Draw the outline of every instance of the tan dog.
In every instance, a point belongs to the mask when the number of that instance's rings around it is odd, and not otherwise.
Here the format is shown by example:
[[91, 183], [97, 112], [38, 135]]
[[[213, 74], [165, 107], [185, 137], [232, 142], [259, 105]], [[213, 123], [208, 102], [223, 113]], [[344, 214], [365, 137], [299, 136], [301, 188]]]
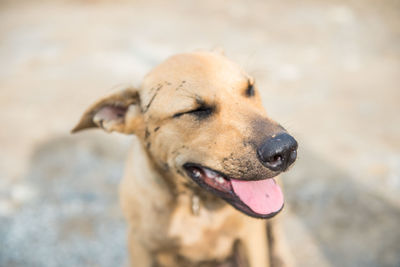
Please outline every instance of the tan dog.
[[[271, 236], [268, 241], [266, 221], [252, 218], [270, 218], [283, 208], [283, 198], [281, 190], [272, 178], [288, 168], [296, 159], [297, 143], [281, 126], [267, 117], [253, 79], [238, 66], [219, 54], [208, 52], [197, 52], [172, 56], [148, 74], [139, 89], [130, 88], [101, 100], [87, 110], [73, 132], [98, 126], [109, 132], [113, 131], [136, 135], [120, 188], [121, 204], [130, 228], [129, 236], [131, 261], [134, 267], [218, 266], [222, 267], [239, 266], [265, 267], [270, 265], [273, 256], [268, 245], [275, 245]], [[269, 227], [270, 235], [273, 229]]]

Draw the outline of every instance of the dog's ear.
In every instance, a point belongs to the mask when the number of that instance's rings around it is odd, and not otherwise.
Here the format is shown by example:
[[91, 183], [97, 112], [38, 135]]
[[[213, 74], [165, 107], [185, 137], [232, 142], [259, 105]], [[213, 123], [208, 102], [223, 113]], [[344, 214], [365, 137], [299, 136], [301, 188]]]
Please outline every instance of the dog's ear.
[[140, 99], [138, 91], [132, 88], [129, 88], [114, 94], [100, 100], [88, 108], [84, 113], [78, 124], [72, 129], [72, 133], [91, 128], [101, 128], [108, 132], [114, 131], [127, 134], [136, 134], [140, 129], [142, 118], [140, 108]]

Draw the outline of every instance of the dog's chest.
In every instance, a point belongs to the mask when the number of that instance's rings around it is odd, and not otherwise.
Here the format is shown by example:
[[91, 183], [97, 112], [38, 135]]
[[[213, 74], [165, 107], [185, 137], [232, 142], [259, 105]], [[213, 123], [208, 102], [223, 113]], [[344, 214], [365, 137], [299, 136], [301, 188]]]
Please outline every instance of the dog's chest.
[[222, 259], [228, 256], [231, 252], [234, 241], [240, 237], [244, 222], [241, 215], [231, 207], [227, 205], [217, 210], [210, 211], [201, 206], [198, 214], [194, 215], [191, 208], [191, 203], [189, 198], [183, 197], [179, 200], [179, 204], [172, 214], [171, 213], [169, 228], [167, 232], [170, 239], [177, 240], [179, 249], [179, 254], [191, 260], [212, 259]]

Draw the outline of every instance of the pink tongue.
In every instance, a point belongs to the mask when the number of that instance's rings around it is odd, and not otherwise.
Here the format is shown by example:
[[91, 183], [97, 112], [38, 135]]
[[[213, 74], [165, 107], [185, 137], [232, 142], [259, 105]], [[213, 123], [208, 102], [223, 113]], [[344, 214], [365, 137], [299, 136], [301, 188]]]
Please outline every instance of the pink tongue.
[[237, 180], [231, 179], [231, 183], [234, 191], [236, 194], [250, 209], [259, 214], [264, 214], [264, 215], [279, 211], [283, 205], [283, 196], [282, 192], [280, 188], [276, 183], [274, 179], [268, 179], [256, 181], [249, 181]]

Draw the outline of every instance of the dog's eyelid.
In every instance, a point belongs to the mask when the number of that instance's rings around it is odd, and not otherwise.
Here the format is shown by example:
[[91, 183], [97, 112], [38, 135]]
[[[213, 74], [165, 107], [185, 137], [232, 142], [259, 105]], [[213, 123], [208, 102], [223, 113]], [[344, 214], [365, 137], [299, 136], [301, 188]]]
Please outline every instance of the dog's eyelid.
[[173, 118], [177, 118], [185, 114], [187, 112], [180, 112], [178, 113], [177, 113], [172, 116]]
[[213, 106], [209, 106], [204, 104], [190, 110], [177, 113], [173, 115], [173, 118], [177, 118], [183, 115], [188, 114], [190, 115], [191, 114], [196, 116], [200, 118], [204, 118], [207, 117], [213, 113], [215, 109]]

